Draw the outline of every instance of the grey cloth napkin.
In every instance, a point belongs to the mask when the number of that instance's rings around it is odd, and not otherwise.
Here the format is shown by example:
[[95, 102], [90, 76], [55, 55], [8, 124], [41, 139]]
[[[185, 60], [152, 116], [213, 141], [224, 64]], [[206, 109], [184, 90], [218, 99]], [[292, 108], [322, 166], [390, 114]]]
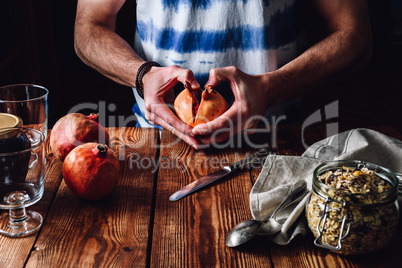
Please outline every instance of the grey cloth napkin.
[[[309, 189], [311, 189], [313, 172], [316, 167], [325, 161], [342, 160], [360, 160], [373, 163], [387, 168], [397, 173], [402, 173], [402, 141], [387, 136], [374, 130], [360, 128], [340, 133], [313, 144], [300, 156], [271, 155], [267, 157], [262, 170], [257, 179], [250, 193], [250, 206], [253, 217], [260, 220], [271, 214], [283, 199], [289, 190], [290, 186], [298, 180], [306, 180]], [[309, 230], [303, 218], [305, 216], [303, 212], [308, 200], [309, 194], [302, 201], [291, 206], [277, 214], [277, 220], [283, 224], [280, 232], [273, 236], [267, 236], [267, 238], [280, 245], [286, 245], [298, 235], [305, 235]]]

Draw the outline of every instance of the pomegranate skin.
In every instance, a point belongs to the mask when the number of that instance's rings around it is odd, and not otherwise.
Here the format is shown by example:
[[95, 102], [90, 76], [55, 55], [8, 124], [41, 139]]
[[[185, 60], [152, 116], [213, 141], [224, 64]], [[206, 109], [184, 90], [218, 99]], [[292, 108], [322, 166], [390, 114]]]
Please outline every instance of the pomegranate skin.
[[216, 91], [212, 89], [206, 88], [202, 93], [201, 101], [199, 107], [193, 126], [211, 121], [216, 118], [223, 114], [228, 108], [227, 103], [223, 97]]
[[[187, 87], [176, 97], [174, 104], [174, 108], [177, 115], [183, 122], [192, 127], [195, 127], [196, 125], [209, 122], [223, 114], [228, 108], [226, 100], [216, 91], [209, 87], [205, 88], [202, 92], [200, 101], [195, 99], [197, 94], [192, 93]], [[198, 105], [198, 109], [194, 115], [194, 105]]]
[[[120, 179], [120, 165], [116, 154], [105, 145], [94, 143], [86, 143], [75, 148], [68, 154], [63, 163], [62, 172], [65, 181], [70, 190], [75, 194], [81, 198], [89, 200], [99, 200], [109, 195], [117, 185]], [[101, 151], [99, 146], [103, 147], [107, 151]]]
[[106, 129], [97, 122], [98, 114], [92, 114], [87, 116], [80, 113], [71, 113], [62, 117], [55, 123], [50, 136], [50, 146], [55, 157], [64, 162], [65, 158], [71, 150], [80, 145], [89, 142], [95, 142], [109, 145], [110, 141], [109, 135]]
[[194, 97], [186, 87], [175, 99], [174, 104], [174, 108], [177, 115], [182, 121], [188, 125], [193, 126], [194, 122], [193, 109], [193, 99]]

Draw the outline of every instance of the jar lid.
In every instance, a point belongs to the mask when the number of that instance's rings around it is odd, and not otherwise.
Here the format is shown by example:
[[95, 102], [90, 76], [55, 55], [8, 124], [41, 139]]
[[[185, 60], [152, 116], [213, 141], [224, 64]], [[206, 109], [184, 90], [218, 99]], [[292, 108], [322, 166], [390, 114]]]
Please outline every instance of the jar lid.
[[15, 115], [6, 113], [0, 113], [0, 140], [4, 139], [8, 139], [14, 137], [18, 135], [20, 131], [19, 129], [8, 129], [11, 128], [16, 128], [21, 127], [23, 123], [21, 118]]

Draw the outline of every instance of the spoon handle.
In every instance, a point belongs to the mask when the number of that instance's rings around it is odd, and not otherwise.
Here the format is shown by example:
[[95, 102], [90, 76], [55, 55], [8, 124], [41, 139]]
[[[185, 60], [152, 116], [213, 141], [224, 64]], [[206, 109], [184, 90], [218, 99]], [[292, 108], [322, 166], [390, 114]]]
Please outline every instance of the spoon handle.
[[301, 180], [299, 181], [293, 185], [288, 194], [283, 200], [277, 207], [274, 211], [268, 218], [274, 218], [277, 212], [285, 205], [289, 202], [291, 202], [293, 198], [306, 188], [306, 182], [305, 180]]
[[277, 213], [278, 213], [283, 210], [284, 210], [293, 204], [302, 200], [310, 191], [307, 188], [295, 195], [279, 209]]

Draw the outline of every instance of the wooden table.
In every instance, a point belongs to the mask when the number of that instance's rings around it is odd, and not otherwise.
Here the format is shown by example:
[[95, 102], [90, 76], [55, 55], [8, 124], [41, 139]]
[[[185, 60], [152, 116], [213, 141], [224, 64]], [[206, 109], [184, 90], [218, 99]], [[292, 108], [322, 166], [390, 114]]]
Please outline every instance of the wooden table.
[[[251, 217], [249, 206], [249, 194], [253, 184], [259, 174], [259, 170], [245, 171], [232, 175], [204, 189], [176, 202], [168, 201], [169, 196], [180, 188], [198, 178], [218, 169], [223, 165], [240, 160], [255, 150], [237, 143], [236, 148], [195, 151], [167, 131], [163, 132], [160, 139], [158, 132], [153, 129], [125, 128], [109, 128], [113, 149], [119, 154], [122, 169], [120, 183], [111, 196], [99, 201], [85, 201], [71, 193], [62, 178], [61, 171], [62, 163], [54, 159], [48, 147], [48, 166], [45, 176], [45, 195], [33, 208], [44, 216], [44, 223], [39, 233], [23, 238], [0, 237], [0, 267], [394, 267], [402, 262], [402, 232], [400, 231], [393, 245], [380, 253], [356, 257], [343, 257], [313, 245], [312, 234], [298, 238], [287, 246], [280, 246], [259, 237], [237, 248], [230, 248], [225, 245], [226, 236], [234, 225]], [[303, 142], [309, 145], [325, 137], [325, 132], [310, 128], [302, 143], [300, 129], [292, 127], [270, 129], [272, 133], [264, 134], [278, 154], [299, 155], [304, 151]], [[383, 133], [401, 139], [401, 135], [392, 128], [379, 128]]]

